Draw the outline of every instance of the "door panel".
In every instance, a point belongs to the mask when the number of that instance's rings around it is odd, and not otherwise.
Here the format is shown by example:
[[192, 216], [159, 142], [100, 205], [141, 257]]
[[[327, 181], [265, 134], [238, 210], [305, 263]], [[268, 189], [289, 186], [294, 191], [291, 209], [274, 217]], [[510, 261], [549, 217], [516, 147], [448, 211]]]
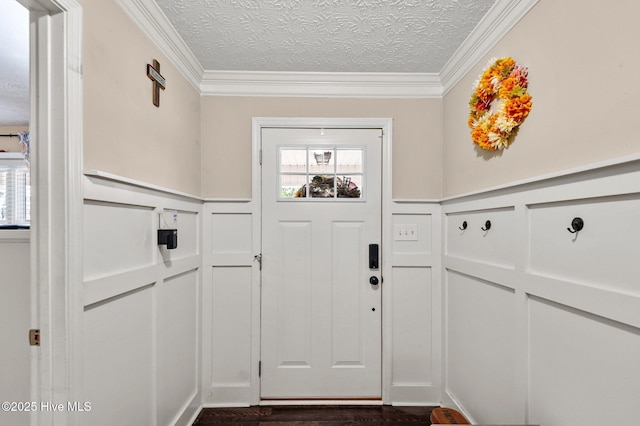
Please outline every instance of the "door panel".
[[366, 282], [366, 277], [363, 273], [362, 257], [356, 255], [366, 243], [363, 239], [364, 235], [363, 223], [349, 223], [339, 222], [333, 224], [333, 236], [332, 262], [335, 272], [332, 281], [332, 338], [332, 363], [333, 367], [342, 366], [357, 366], [364, 367], [363, 351], [367, 348], [363, 348], [363, 334], [366, 330], [362, 323], [361, 309], [363, 302], [361, 288]]
[[368, 245], [381, 243], [381, 129], [263, 129], [262, 140], [262, 230], [262, 268], [261, 398], [380, 398], [381, 391], [381, 286], [369, 284], [369, 276], [380, 276], [380, 270], [369, 270]]
[[310, 314], [311, 300], [311, 224], [307, 222], [279, 222], [281, 242], [278, 271], [282, 273], [278, 298], [278, 329], [280, 329], [278, 347], [278, 361], [281, 366], [309, 367], [311, 363], [311, 338], [311, 318]]

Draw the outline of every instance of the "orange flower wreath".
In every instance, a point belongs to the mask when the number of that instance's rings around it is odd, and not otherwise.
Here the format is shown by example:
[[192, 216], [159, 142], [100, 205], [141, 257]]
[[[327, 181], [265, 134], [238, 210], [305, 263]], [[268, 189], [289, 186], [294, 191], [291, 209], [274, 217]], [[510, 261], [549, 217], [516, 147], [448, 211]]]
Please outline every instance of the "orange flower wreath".
[[481, 76], [469, 101], [470, 110], [468, 124], [471, 129], [471, 137], [474, 143], [484, 150], [494, 151], [500, 149], [507, 148], [511, 142], [509, 138], [528, 115], [532, 107], [532, 97], [527, 93], [528, 79], [528, 69], [519, 65], [510, 57], [498, 59], [492, 59], [488, 67]]

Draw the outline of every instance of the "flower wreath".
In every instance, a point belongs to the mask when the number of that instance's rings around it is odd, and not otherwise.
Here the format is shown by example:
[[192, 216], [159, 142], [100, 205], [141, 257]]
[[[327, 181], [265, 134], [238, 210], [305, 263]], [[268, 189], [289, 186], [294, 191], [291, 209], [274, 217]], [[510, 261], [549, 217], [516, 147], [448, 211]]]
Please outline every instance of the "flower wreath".
[[470, 110], [468, 124], [471, 129], [471, 137], [474, 143], [484, 150], [494, 151], [500, 149], [507, 148], [511, 142], [510, 137], [514, 131], [524, 120], [530, 112], [532, 105], [531, 95], [527, 94], [528, 78], [527, 80], [528, 69], [519, 65], [510, 57], [498, 59], [492, 59], [487, 68], [475, 85], [475, 90], [469, 102]]

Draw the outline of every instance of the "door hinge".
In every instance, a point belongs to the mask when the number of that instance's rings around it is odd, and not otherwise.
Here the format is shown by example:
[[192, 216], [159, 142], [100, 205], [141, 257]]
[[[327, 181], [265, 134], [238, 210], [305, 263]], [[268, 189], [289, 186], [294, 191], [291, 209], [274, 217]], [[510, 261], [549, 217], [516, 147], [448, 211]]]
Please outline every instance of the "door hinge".
[[261, 361], [259, 361], [258, 366], [258, 375], [260, 379], [261, 376]]
[[259, 165], [262, 165], [262, 151], [260, 148], [259, 153]]
[[259, 269], [261, 272], [262, 268], [262, 255], [261, 253], [259, 254], [254, 256], [254, 261], [258, 261], [259, 263]]
[[29, 342], [31, 346], [40, 346], [40, 330], [38, 329], [30, 329], [29, 332]]

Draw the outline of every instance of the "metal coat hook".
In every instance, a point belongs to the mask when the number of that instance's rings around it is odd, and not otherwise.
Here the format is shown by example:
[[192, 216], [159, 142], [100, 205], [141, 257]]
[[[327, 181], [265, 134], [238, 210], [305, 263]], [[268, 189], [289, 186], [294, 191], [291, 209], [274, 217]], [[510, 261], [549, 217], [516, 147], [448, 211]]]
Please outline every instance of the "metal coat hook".
[[484, 231], [488, 231], [491, 227], [491, 221], [489, 220], [488, 219], [485, 223], [484, 227], [480, 228]]
[[463, 221], [462, 226], [458, 228], [461, 230], [466, 230], [468, 226], [468, 225], [467, 221]]
[[576, 217], [572, 220], [571, 224], [571, 228], [567, 228], [567, 230], [571, 233], [576, 233], [583, 229], [584, 225], [584, 221], [580, 217]]

